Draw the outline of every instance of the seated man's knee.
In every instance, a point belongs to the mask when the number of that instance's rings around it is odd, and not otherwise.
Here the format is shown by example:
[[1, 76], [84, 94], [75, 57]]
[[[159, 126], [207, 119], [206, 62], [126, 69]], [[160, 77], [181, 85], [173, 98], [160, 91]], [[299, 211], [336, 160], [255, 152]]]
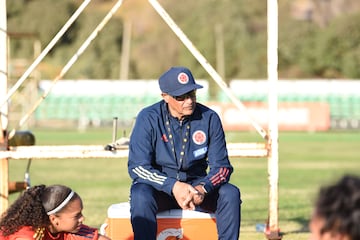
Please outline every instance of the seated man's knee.
[[146, 206], [154, 201], [154, 192], [152, 187], [146, 184], [145, 184], [138, 183], [131, 186], [131, 193], [130, 197], [131, 205], [136, 205], [137, 207]]
[[228, 201], [241, 201], [241, 194], [239, 188], [234, 185], [230, 184], [226, 184], [222, 186], [221, 187], [219, 190], [219, 195], [223, 198], [228, 199]]

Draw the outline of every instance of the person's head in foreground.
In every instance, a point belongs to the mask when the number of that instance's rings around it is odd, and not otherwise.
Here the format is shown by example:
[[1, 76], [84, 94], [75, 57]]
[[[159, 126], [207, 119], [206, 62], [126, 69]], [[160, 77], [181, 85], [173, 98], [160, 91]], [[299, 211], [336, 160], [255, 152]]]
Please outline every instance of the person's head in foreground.
[[21, 227], [28, 226], [32, 228], [35, 232], [39, 229], [46, 228], [50, 233], [55, 234], [61, 232], [77, 233], [84, 219], [82, 212], [83, 206], [82, 201], [79, 195], [68, 187], [61, 185], [53, 185], [49, 186], [41, 185], [31, 187], [22, 193], [20, 197], [11, 205], [3, 215], [0, 222], [0, 230], [4, 236], [10, 235], [18, 231]]
[[332, 185], [322, 187], [319, 192], [318, 197], [315, 203], [314, 210], [309, 226], [311, 233], [309, 239], [312, 240], [360, 240], [360, 177], [352, 175], [344, 175], [339, 181]]

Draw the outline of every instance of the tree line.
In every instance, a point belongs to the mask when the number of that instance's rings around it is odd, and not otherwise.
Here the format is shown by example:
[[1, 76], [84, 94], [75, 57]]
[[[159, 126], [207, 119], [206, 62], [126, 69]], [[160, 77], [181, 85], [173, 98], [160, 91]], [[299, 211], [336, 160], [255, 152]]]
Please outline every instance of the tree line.
[[[265, 0], [181, 0], [159, 0], [162, 5], [187, 36], [213, 67], [220, 69], [224, 79], [246, 79], [267, 78], [267, 7]], [[185, 65], [192, 69], [197, 78], [210, 78], [207, 73], [155, 11], [147, 1], [143, 0], [124, 1], [123, 5], [64, 77], [68, 79], [119, 79], [125, 25], [130, 22], [131, 30], [128, 79], [157, 79], [162, 72], [173, 65]], [[311, 19], [296, 19], [292, 10], [294, 0], [279, 1], [279, 78], [360, 78], [360, 29], [357, 25], [360, 21], [360, 11], [333, 15], [325, 24], [319, 24]], [[10, 40], [10, 59], [33, 59], [33, 38], [23, 37], [13, 37], [20, 33], [32, 33], [41, 43], [42, 47], [46, 46], [83, 1], [77, 0], [12, 0], [7, 2], [7, 17]], [[94, 0], [51, 51], [38, 68], [43, 79], [51, 79], [55, 77], [109, 10], [116, 1], [108, 0]]]

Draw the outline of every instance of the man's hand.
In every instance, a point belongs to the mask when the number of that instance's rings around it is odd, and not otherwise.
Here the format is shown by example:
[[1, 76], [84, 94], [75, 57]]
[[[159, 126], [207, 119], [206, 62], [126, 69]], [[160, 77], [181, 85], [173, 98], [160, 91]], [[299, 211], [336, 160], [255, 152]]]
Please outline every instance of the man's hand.
[[198, 191], [193, 187], [189, 184], [183, 182], [177, 181], [174, 185], [172, 191], [173, 194], [178, 204], [182, 209], [187, 210], [194, 210], [195, 208], [194, 198], [198, 193]]

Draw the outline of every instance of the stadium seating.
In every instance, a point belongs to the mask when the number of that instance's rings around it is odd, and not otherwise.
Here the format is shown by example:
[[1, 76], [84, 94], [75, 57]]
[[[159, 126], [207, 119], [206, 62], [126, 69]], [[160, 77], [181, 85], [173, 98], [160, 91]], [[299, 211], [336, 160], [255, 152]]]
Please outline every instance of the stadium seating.
[[[80, 80], [70, 83], [65, 81], [65, 86], [60, 86], [51, 94], [47, 97], [35, 112], [36, 119], [41, 120], [70, 120], [77, 121], [81, 119], [89, 123], [94, 122], [98, 124], [107, 123], [111, 123], [113, 118], [117, 117], [121, 123], [128, 124], [132, 123], [138, 112], [142, 108], [158, 101], [161, 99], [158, 87], [157, 82], [153, 80], [144, 81], [101, 81], [101, 87], [102, 91], [99, 91], [99, 85], [94, 81], [85, 81], [86, 87], [83, 87]], [[360, 124], [360, 85], [360, 81], [352, 81], [316, 80], [312, 81], [291, 80], [287, 81], [279, 81], [278, 94], [278, 102], [325, 102], [329, 104], [332, 125], [331, 128], [358, 128]], [[235, 80], [231, 82], [230, 87], [239, 100], [245, 102], [266, 102], [268, 93], [267, 90], [268, 84], [266, 80]], [[208, 83], [202, 79], [201, 83], [205, 88], [198, 91], [198, 101], [206, 103], [207, 101], [230, 102], [230, 99], [226, 96], [224, 92], [219, 92], [217, 99], [209, 99]], [[73, 89], [75, 83], [78, 89], [84, 89], [84, 92], [78, 91], [68, 92], [69, 86]], [[50, 84], [46, 81], [39, 85], [45, 87]]]

